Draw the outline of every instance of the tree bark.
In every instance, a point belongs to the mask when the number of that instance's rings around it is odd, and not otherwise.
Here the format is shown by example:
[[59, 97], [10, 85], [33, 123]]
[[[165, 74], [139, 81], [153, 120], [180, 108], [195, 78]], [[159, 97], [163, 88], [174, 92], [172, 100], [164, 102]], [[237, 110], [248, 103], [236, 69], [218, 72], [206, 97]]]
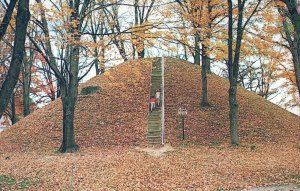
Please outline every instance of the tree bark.
[[79, 54], [79, 47], [80, 46], [76, 45], [72, 48], [71, 56], [70, 54], [71, 59], [70, 68], [69, 79], [69, 83], [67, 84], [62, 84], [61, 87], [61, 93], [63, 108], [63, 138], [62, 143], [59, 149], [59, 151], [64, 153], [67, 152], [71, 152], [75, 151], [79, 149], [78, 145], [75, 143], [74, 122], [75, 105], [76, 105], [78, 90], [78, 86]]
[[17, 0], [11, 0], [7, 8], [4, 16], [0, 26], [0, 40], [2, 40], [5, 34], [8, 27], [9, 23], [11, 19], [12, 14], [15, 6], [17, 2]]
[[200, 65], [200, 60], [201, 56], [200, 51], [200, 39], [198, 35], [199, 34], [195, 34], [195, 47], [194, 60], [194, 64], [199, 65]]
[[207, 76], [207, 66], [209, 65], [210, 61], [209, 57], [207, 55], [207, 47], [204, 45], [202, 45], [202, 68], [201, 72], [202, 84], [202, 93], [201, 106], [203, 107], [207, 107], [209, 106], [208, 97], [208, 93]]
[[298, 42], [297, 45], [297, 49], [293, 51], [295, 53], [291, 55], [293, 55], [293, 63], [295, 72], [296, 82], [296, 83], [298, 90], [299, 98], [300, 96], [300, 45]]
[[19, 76], [23, 58], [25, 47], [25, 43], [27, 27], [29, 20], [30, 16], [29, 7], [29, 0], [20, 0], [19, 2], [16, 23], [16, 28], [13, 52], [10, 68], [9, 67], [8, 73], [4, 82], [1, 88], [0, 95], [0, 118], [2, 117], [3, 113], [6, 109], [16, 84]]
[[26, 55], [25, 55], [23, 63], [22, 73], [23, 83], [23, 116], [25, 117], [29, 115], [30, 113], [30, 90], [31, 72], [31, 67], [33, 60], [33, 52], [34, 51], [30, 50], [30, 53], [29, 60]]
[[63, 87], [61, 88], [65, 90], [61, 92], [63, 93], [62, 94], [63, 114], [63, 138], [62, 143], [59, 149], [59, 151], [64, 153], [69, 152], [73, 152], [79, 149], [78, 145], [75, 143], [74, 122], [75, 106], [76, 102], [77, 94], [78, 93], [74, 94], [74, 90], [77, 89], [75, 84], [69, 84], [69, 90], [67, 90], [66, 91], [67, 87]]
[[230, 84], [229, 93], [229, 104], [230, 110], [229, 114], [230, 124], [230, 130], [231, 144], [234, 145], [239, 145], [238, 128], [238, 105], [236, 96], [237, 90], [237, 79], [234, 74], [234, 70], [235, 64], [233, 58], [233, 8], [232, 1], [228, 0], [228, 15], [229, 19], [228, 24], [228, 61], [227, 65], [228, 65], [229, 80]]
[[11, 97], [11, 121], [13, 126], [17, 121], [16, 111], [15, 104], [15, 97], [14, 92]]
[[[138, 52], [138, 58], [144, 58], [145, 56], [145, 50], [143, 44], [142, 44], [143, 48], [142, 51]], [[142, 43], [143, 43], [144, 42], [139, 42]]]

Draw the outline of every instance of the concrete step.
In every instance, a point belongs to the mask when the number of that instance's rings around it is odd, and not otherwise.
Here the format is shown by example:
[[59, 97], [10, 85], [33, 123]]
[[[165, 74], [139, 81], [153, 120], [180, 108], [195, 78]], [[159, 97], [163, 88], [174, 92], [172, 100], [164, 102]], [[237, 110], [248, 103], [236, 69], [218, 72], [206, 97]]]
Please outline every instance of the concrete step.
[[149, 129], [147, 133], [147, 135], [152, 136], [161, 136], [161, 129], [160, 131], [161, 128], [158, 129], [160, 130], [155, 129], [157, 130], [152, 129], [154, 130]]
[[147, 136], [151, 136], [149, 137], [154, 136], [161, 136], [161, 131], [149, 131], [147, 134]]
[[[153, 111], [148, 113], [148, 130], [147, 135], [148, 143], [151, 144], [161, 144], [161, 109], [159, 108], [157, 108]], [[152, 96], [155, 94], [156, 90], [161, 88], [162, 84], [162, 74], [161, 59], [157, 59], [153, 64], [152, 69], [151, 80], [151, 84], [150, 95]]]
[[147, 124], [152, 125], [157, 125], [161, 124], [161, 120], [149, 120], [149, 123]]

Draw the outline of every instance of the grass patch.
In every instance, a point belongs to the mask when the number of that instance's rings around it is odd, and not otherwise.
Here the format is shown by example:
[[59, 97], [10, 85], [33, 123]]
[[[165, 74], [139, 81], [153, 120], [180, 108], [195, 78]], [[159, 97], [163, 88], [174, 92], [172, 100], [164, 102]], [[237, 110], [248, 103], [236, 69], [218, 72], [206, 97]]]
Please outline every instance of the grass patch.
[[290, 174], [289, 176], [291, 179], [300, 180], [300, 175], [294, 174]]
[[0, 184], [9, 185], [15, 185], [16, 184], [16, 180], [15, 179], [5, 175], [0, 175]]
[[18, 181], [15, 179], [6, 175], [0, 175], [0, 187], [1, 185], [5, 188], [9, 188], [15, 190], [15, 189], [19, 190], [23, 190], [28, 189], [32, 186], [35, 186], [39, 184], [40, 180], [37, 178], [24, 178]]

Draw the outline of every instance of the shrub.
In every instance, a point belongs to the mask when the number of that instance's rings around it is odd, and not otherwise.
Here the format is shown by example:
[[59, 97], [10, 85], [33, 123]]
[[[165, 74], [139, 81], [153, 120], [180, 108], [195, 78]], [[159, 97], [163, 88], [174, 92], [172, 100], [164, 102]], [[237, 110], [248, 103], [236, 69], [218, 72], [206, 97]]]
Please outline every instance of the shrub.
[[80, 93], [80, 95], [88, 95], [96, 93], [98, 90], [101, 90], [99, 86], [86, 86], [88, 87], [83, 87]]
[[255, 145], [257, 144], [251, 144], [250, 147], [251, 151], [255, 150], [257, 146]]

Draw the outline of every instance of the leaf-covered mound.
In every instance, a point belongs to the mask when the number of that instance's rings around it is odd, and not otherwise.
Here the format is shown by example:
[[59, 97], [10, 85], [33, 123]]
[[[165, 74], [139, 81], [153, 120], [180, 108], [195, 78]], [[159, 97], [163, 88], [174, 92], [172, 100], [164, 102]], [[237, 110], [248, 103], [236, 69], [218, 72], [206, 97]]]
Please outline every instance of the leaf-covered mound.
[[[151, 60], [139, 60], [137, 61], [130, 61], [107, 71], [104, 76], [97, 76], [82, 85], [79, 89], [80, 93], [82, 88], [90, 86], [97, 86], [101, 87], [101, 91], [95, 91], [95, 93], [87, 95], [79, 95], [75, 113], [75, 127], [76, 141], [80, 148], [95, 147], [130, 146], [137, 144], [143, 144], [146, 142], [147, 122], [147, 112], [149, 92], [150, 86]], [[0, 152], [19, 151], [55, 150], [59, 147], [62, 137], [62, 110], [61, 101], [57, 100], [41, 109], [39, 109], [10, 128], [0, 133]]]
[[[82, 149], [96, 147], [107, 148], [117, 146], [133, 146], [146, 144], [148, 103], [150, 84], [151, 63], [156, 59], [130, 61], [108, 71], [102, 76], [95, 77], [80, 87], [79, 93], [83, 87], [98, 86], [102, 90], [88, 95], [79, 95], [76, 110], [75, 124], [76, 142]], [[200, 67], [188, 63], [184, 61], [170, 58], [166, 60], [165, 72], [166, 114], [166, 141], [174, 145], [181, 143], [181, 130], [178, 126], [179, 122], [177, 111], [181, 104], [188, 109], [188, 116], [185, 123], [186, 127], [187, 141], [194, 144], [205, 145], [214, 145], [229, 142], [228, 101], [228, 81], [212, 74], [208, 75], [209, 101], [212, 107], [204, 108], [200, 107], [201, 84]], [[299, 144], [300, 127], [300, 118], [267, 101], [253, 93], [240, 88], [238, 92], [239, 110], [239, 132], [242, 144], [276, 143], [281, 144], [290, 143], [294, 145]], [[40, 151], [55, 150], [60, 146], [62, 135], [62, 109], [60, 101], [55, 101], [22, 120], [12, 127], [0, 133], [0, 152], [21, 151]]]
[[[228, 93], [229, 85], [228, 81], [213, 74], [208, 74], [208, 97], [211, 107], [205, 108], [200, 107], [201, 83], [201, 71], [199, 66], [191, 65], [184, 61], [175, 59], [167, 59], [165, 72], [166, 110], [166, 116], [167, 140], [174, 145], [181, 140], [181, 130], [179, 127], [179, 119], [177, 115], [178, 109], [181, 105], [187, 108], [188, 114], [185, 124], [187, 137], [187, 141], [193, 143], [207, 145], [226, 143], [230, 143], [229, 126], [229, 114]], [[284, 144], [287, 143], [295, 145], [300, 143], [300, 117], [293, 114], [287, 111], [257, 95], [242, 88], [238, 88], [239, 120], [239, 133], [242, 144], [256, 144], [261, 143], [265, 144], [270, 143]]]
[[[151, 60], [130, 61], [111, 70], [104, 75], [96, 77], [81, 86], [79, 92], [83, 87], [98, 86], [102, 89], [92, 94], [79, 96], [76, 111], [76, 119], [75, 123], [76, 141], [81, 147], [80, 152], [68, 154], [61, 154], [54, 152], [60, 145], [62, 134], [62, 112], [60, 101], [56, 101], [30, 115], [12, 127], [0, 133], [0, 190], [153, 190], [243, 190], [252, 187], [288, 183], [294, 183], [299, 184], [300, 180], [299, 118], [256, 95], [240, 88], [238, 93], [240, 113], [239, 118], [239, 130], [242, 143], [241, 147], [229, 147], [227, 81], [215, 75], [209, 75], [209, 100], [212, 107], [204, 108], [199, 107], [201, 89], [200, 68], [180, 60], [166, 58], [166, 130], [167, 141], [173, 145], [174, 150], [159, 157], [153, 157], [131, 146], [144, 147], [146, 143], [148, 103], [150, 84]], [[187, 134], [187, 140], [183, 143], [180, 136], [182, 131], [178, 128], [177, 110], [181, 104], [188, 108], [188, 116], [186, 120]]]

